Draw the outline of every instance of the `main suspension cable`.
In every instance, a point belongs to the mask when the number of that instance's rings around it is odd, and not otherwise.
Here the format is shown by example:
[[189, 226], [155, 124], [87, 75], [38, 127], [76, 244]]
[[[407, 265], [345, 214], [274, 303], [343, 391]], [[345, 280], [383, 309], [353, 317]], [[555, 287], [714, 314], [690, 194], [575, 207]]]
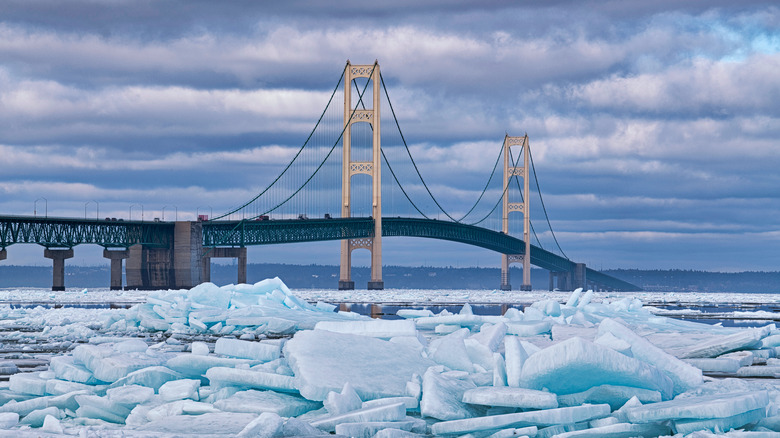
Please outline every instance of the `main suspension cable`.
[[[343, 70], [334, 90], [330, 97], [326, 106], [311, 132], [304, 143], [299, 149], [293, 158], [283, 170], [268, 186], [252, 199], [239, 207], [212, 219], [213, 220], [217, 220], [228, 216], [246, 207], [258, 199], [275, 185], [288, 170], [300, 155], [311, 139], [320, 124], [328, 109], [345, 75], [348, 63]], [[256, 215], [258, 218], [260, 215]]]
[[533, 172], [537, 187], [542, 207], [549, 227], [553, 238], [558, 248], [563, 256], [568, 260], [570, 260], [564, 252], [558, 242], [554, 232], [551, 226], [549, 218], [542, 196], [541, 189], [539, 185], [538, 178], [536, 173], [533, 158], [529, 147], [529, 155]]
[[[345, 124], [336, 140], [328, 153], [324, 159], [307, 180], [294, 192], [283, 201], [279, 203], [274, 207], [262, 213], [248, 219], [241, 219], [226, 236], [218, 243], [213, 245], [212, 248], [218, 246], [233, 237], [237, 230], [247, 221], [255, 219], [272, 212], [283, 205], [303, 189], [314, 177], [323, 166], [341, 140], [347, 128], [351, 125], [351, 121], [354, 115], [357, 110], [358, 102], [352, 111], [349, 119]], [[369, 81], [367, 81], [362, 93], [359, 94], [361, 98], [367, 87]], [[371, 75], [376, 67], [376, 62], [372, 68]], [[210, 252], [211, 248], [206, 252], [206, 256]], [[342, 82], [340, 78], [339, 83]]]

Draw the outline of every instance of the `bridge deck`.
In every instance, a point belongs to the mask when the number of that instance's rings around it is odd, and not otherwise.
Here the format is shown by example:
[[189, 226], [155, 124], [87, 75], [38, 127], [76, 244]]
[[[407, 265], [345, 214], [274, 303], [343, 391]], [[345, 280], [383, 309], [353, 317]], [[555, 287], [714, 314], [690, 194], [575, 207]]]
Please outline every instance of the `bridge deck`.
[[[13, 244], [28, 243], [38, 244], [50, 248], [69, 248], [81, 244], [95, 244], [107, 247], [128, 247], [138, 244], [155, 247], [171, 247], [173, 240], [174, 222], [113, 221], [109, 220], [40, 217], [0, 216], [0, 250]], [[256, 245], [335, 240], [372, 237], [374, 232], [373, 218], [333, 218], [328, 219], [236, 221], [203, 221], [203, 246], [208, 247], [242, 247]], [[446, 221], [414, 218], [384, 217], [382, 221], [382, 235], [386, 237], [402, 236], [428, 238], [458, 242], [506, 254], [524, 254], [525, 246], [523, 240], [485, 228]], [[574, 270], [574, 262], [531, 244], [531, 264], [556, 272], [570, 272]], [[637, 286], [588, 268], [586, 275], [589, 280], [617, 290], [640, 290]]]

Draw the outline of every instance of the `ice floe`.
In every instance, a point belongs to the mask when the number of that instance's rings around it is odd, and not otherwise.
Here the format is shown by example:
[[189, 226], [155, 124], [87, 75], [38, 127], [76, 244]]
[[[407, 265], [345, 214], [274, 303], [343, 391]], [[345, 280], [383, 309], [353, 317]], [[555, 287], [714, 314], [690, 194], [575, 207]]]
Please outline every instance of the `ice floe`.
[[[90, 323], [68, 317], [58, 319], [38, 309], [19, 310], [0, 309], [7, 321], [20, 321], [34, 314], [68, 353], [53, 355], [45, 367], [22, 373], [13, 361], [0, 364], [9, 381], [0, 388], [0, 436], [178, 436], [213, 436], [278, 437], [334, 434], [355, 437], [469, 436], [474, 437], [651, 437], [675, 434], [705, 437], [731, 432], [727, 436], [775, 436], [780, 433], [780, 391], [774, 383], [780, 372], [780, 332], [771, 324], [761, 328], [728, 328], [673, 320], [646, 309], [635, 296], [605, 298], [590, 291], [578, 290], [563, 299], [544, 296], [525, 309], [511, 308], [503, 315], [477, 315], [468, 304], [457, 314], [420, 309], [400, 309], [395, 320], [375, 320], [322, 303], [312, 304], [292, 293], [279, 278], [253, 284], [219, 287], [208, 283], [189, 290], [153, 292], [129, 310], [106, 310]], [[7, 335], [23, 341], [25, 335], [16, 333]]]

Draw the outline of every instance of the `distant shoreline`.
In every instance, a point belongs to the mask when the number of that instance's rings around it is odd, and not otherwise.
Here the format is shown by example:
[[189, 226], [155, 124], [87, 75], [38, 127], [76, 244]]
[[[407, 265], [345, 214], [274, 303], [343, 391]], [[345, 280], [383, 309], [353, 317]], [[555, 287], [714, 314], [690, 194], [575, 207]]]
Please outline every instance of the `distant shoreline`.
[[[693, 270], [678, 270], [609, 269], [602, 271], [651, 291], [700, 292], [775, 293], [780, 292], [780, 271], [768, 272], [747, 272], [728, 273]], [[387, 266], [382, 269], [386, 288], [451, 289], [477, 290], [496, 289], [499, 285], [499, 268], [477, 267], [421, 267]], [[252, 263], [247, 266], [247, 279], [250, 283], [277, 276], [283, 279], [289, 287], [299, 289], [329, 289], [337, 287], [339, 267], [334, 265], [303, 265], [264, 263]], [[6, 265], [0, 264], [0, 288], [21, 287], [51, 287], [51, 266], [32, 266]], [[86, 266], [66, 265], [66, 287], [100, 288], [109, 286], [109, 266]], [[232, 265], [212, 264], [211, 271], [212, 281], [217, 284], [227, 284], [236, 282], [236, 267]], [[534, 289], [547, 289], [549, 284], [549, 272], [542, 269], [532, 269], [531, 281]], [[370, 276], [369, 269], [364, 267], [354, 267], [351, 274], [358, 289], [364, 288]], [[510, 272], [512, 286], [519, 288], [522, 276], [520, 269], [513, 266]]]

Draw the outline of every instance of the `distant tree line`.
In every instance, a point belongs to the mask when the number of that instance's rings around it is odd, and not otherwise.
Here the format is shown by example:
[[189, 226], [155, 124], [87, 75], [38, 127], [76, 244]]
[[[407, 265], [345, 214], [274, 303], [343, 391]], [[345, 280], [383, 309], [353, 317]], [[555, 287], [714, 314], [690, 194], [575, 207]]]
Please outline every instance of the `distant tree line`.
[[643, 289], [653, 291], [684, 291], [760, 293], [775, 293], [780, 292], [780, 272], [772, 272], [752, 271], [731, 273], [702, 271], [698, 270], [650, 270], [628, 269], [604, 270], [605, 273], [643, 287]]
[[[770, 293], [780, 292], [780, 272], [750, 272], [728, 273], [687, 270], [656, 270], [618, 269], [603, 271], [608, 274], [640, 286], [647, 291], [694, 291], [717, 292]], [[382, 271], [386, 288], [446, 289], [486, 290], [497, 289], [500, 283], [500, 270], [496, 268], [474, 267], [463, 268], [449, 267], [419, 267], [385, 266]], [[247, 268], [247, 280], [252, 283], [265, 279], [278, 276], [290, 287], [296, 289], [316, 288], [321, 289], [332, 289], [337, 287], [340, 267], [333, 265], [266, 264], [249, 264]], [[17, 266], [0, 264], [0, 288], [32, 287], [37, 288], [49, 288], [52, 283], [52, 268], [44, 266]], [[76, 288], [108, 288], [110, 275], [108, 266], [66, 266], [65, 286]], [[228, 264], [213, 264], [211, 268], [211, 280], [218, 285], [235, 283], [237, 278], [237, 266]], [[534, 289], [547, 289], [549, 284], [549, 271], [533, 268], [531, 278]], [[355, 267], [351, 272], [357, 288], [364, 288], [371, 277], [369, 268]], [[521, 269], [513, 266], [510, 271], [511, 283], [518, 290], [522, 280]]]

